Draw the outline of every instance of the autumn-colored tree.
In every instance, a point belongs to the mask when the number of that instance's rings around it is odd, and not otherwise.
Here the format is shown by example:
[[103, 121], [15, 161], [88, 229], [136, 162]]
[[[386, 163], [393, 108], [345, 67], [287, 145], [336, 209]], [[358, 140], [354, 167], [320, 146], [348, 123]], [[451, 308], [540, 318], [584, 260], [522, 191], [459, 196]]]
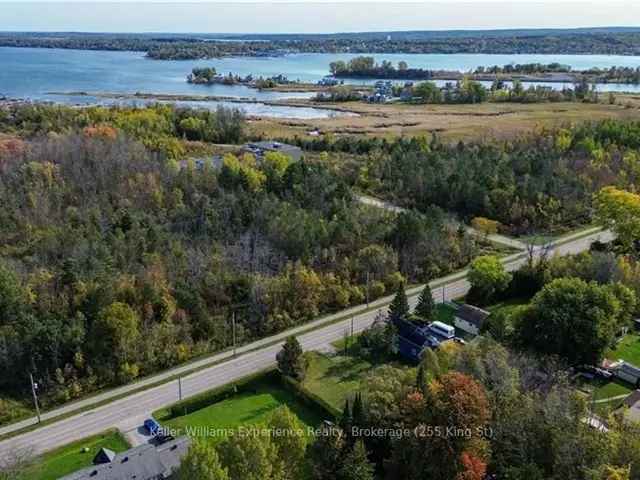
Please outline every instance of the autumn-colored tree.
[[485, 478], [487, 467], [486, 463], [480, 459], [464, 451], [461, 456], [461, 463], [463, 470], [457, 475], [456, 480], [484, 480]]
[[471, 226], [477, 231], [481, 233], [486, 236], [496, 234], [500, 225], [499, 221], [492, 220], [485, 217], [474, 217], [471, 222]]
[[604, 188], [594, 196], [594, 204], [596, 212], [596, 218], [601, 225], [614, 231], [625, 249], [629, 252], [634, 247], [634, 243], [640, 239], [640, 195], [609, 186]]
[[[463, 458], [469, 460], [469, 455], [482, 460], [486, 453], [486, 441], [481, 434], [490, 417], [490, 406], [483, 387], [469, 376], [454, 371], [446, 374], [431, 382], [426, 396], [427, 428], [423, 448], [434, 455], [431, 462], [423, 468], [436, 478], [456, 478], [460, 473], [468, 470], [468, 466], [462, 463]], [[429, 435], [429, 426], [434, 429], [435, 435]]]

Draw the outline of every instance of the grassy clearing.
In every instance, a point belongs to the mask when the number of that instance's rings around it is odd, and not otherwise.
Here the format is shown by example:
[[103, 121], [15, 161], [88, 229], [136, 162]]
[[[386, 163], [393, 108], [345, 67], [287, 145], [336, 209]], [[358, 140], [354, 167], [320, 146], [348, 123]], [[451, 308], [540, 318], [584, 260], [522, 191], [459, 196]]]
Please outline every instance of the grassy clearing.
[[625, 336], [622, 341], [619, 342], [614, 349], [610, 349], [606, 354], [606, 358], [613, 360], [617, 360], [621, 359], [640, 367], [640, 335], [633, 333]]
[[[216, 402], [192, 413], [160, 422], [167, 428], [175, 429], [181, 433], [188, 433], [188, 428], [206, 428], [211, 430], [220, 429], [219, 435], [208, 436], [207, 440], [215, 444], [225, 438], [224, 431], [234, 430], [241, 426], [255, 425], [265, 422], [271, 413], [278, 408], [285, 405], [306, 425], [314, 427], [320, 424], [323, 419], [322, 415], [296, 398], [292, 393], [282, 387], [277, 380], [267, 379], [266, 377], [257, 379], [246, 386], [243, 392], [221, 401]], [[154, 412], [154, 416], [161, 419], [163, 415], [161, 410], [160, 412]]]
[[[309, 365], [306, 378], [303, 385], [310, 392], [340, 411], [343, 409], [345, 401], [357, 392], [364, 390], [366, 379], [368, 375], [376, 370], [382, 364], [373, 362], [355, 355], [331, 355], [315, 352], [308, 353]], [[385, 364], [402, 365], [386, 359]]]
[[593, 400], [597, 401], [619, 396], [623, 395], [627, 395], [632, 392], [632, 387], [618, 380], [613, 380], [600, 383], [600, 385], [596, 387], [593, 393]]
[[355, 356], [346, 356], [340, 355], [330, 356], [312, 351], [309, 355], [309, 366], [304, 384], [307, 389], [337, 409], [342, 409], [346, 399], [356, 392], [361, 390], [363, 381], [366, 375], [376, 367], [369, 362]]
[[523, 298], [515, 298], [494, 304], [486, 308], [486, 310], [493, 314], [498, 315], [503, 315], [508, 318], [523, 311], [528, 307], [530, 300]]
[[[113, 430], [75, 442], [45, 454], [37, 459], [35, 464], [28, 469], [19, 480], [54, 480], [60, 477], [91, 465], [94, 457], [101, 448], [107, 448], [117, 452], [123, 452], [131, 447], [119, 432]], [[83, 453], [84, 448], [89, 449]]]

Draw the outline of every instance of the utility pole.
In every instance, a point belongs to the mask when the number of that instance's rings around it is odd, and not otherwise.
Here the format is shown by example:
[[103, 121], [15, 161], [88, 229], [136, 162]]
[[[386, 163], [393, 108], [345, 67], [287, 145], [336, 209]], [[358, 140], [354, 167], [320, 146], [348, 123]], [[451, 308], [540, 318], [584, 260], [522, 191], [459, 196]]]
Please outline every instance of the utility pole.
[[182, 401], [182, 386], [181, 377], [178, 377], [178, 385], [179, 401]]
[[369, 271], [367, 271], [366, 274], [366, 303], [368, 309], [370, 302], [369, 279]]
[[30, 372], [30, 380], [33, 398], [37, 416], [38, 420], [38, 423], [41, 423], [41, 418], [38, 400], [37, 395], [38, 384], [33, 380], [33, 376]]
[[232, 313], [232, 319], [233, 349], [233, 355], [235, 358], [236, 354], [236, 317], [235, 310], [233, 310]]

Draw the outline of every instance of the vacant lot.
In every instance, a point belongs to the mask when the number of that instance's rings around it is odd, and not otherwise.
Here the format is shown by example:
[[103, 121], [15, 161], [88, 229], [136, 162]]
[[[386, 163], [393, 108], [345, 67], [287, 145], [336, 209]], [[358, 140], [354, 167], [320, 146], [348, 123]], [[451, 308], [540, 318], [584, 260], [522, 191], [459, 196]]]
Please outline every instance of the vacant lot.
[[529, 304], [530, 300], [523, 298], [515, 298], [494, 304], [486, 308], [486, 310], [493, 314], [500, 315], [504, 315], [507, 319], [525, 310]]
[[274, 410], [281, 406], [286, 405], [305, 424], [309, 426], [318, 426], [324, 418], [319, 412], [300, 402], [294, 395], [284, 388], [275, 380], [265, 378], [256, 380], [243, 388], [243, 392], [221, 401], [216, 402], [206, 407], [189, 414], [163, 421], [163, 411], [153, 413], [165, 427], [175, 429], [182, 433], [188, 433], [188, 428], [206, 428], [212, 430], [216, 429], [220, 430], [219, 434], [208, 437], [209, 442], [216, 443], [225, 438], [222, 432], [232, 430], [242, 426], [248, 426], [263, 423]]
[[129, 445], [119, 432], [115, 431], [109, 431], [104, 433], [78, 441], [50, 452], [37, 459], [33, 466], [26, 471], [20, 480], [54, 480], [60, 477], [71, 473], [82, 468], [92, 465], [93, 458], [101, 448], [107, 448], [116, 452], [120, 452], [129, 449]]
[[375, 368], [371, 363], [356, 356], [346, 355], [337, 355], [333, 356], [312, 352], [308, 356], [310, 362], [304, 385], [307, 389], [337, 409], [342, 410], [346, 399], [361, 390], [362, 383], [366, 375]]
[[605, 356], [609, 359], [614, 361], [621, 359], [640, 367], [640, 335], [634, 333], [626, 335], [621, 342], [618, 343], [615, 348], [608, 351]]
[[[452, 141], [490, 137], [501, 139], [513, 137], [543, 126], [548, 127], [583, 121], [594, 121], [608, 118], [637, 119], [640, 101], [631, 96], [618, 95], [617, 105], [602, 104], [586, 104], [574, 102], [531, 104], [503, 104], [489, 103], [474, 105], [418, 105], [396, 104], [368, 104], [360, 102], [350, 102], [338, 104], [323, 104], [318, 106], [351, 111], [357, 113], [358, 117], [340, 117], [321, 119], [279, 119], [265, 118], [251, 122], [251, 131], [273, 137], [309, 137], [309, 132], [318, 131], [323, 134], [376, 136], [391, 137], [399, 135], [414, 136], [437, 132], [443, 139]], [[309, 101], [296, 101], [292, 103], [309, 106]]]

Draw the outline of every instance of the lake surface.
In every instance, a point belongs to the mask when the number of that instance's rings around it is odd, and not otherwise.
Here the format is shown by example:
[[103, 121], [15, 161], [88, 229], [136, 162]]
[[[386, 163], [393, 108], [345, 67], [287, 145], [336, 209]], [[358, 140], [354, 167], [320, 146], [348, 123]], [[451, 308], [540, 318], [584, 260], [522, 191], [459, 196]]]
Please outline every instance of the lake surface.
[[[79, 92], [150, 93], [184, 95], [205, 95], [250, 98], [257, 102], [289, 98], [309, 98], [311, 93], [262, 92], [242, 86], [206, 85], [190, 85], [184, 80], [193, 67], [213, 66], [221, 73], [232, 73], [240, 75], [269, 76], [282, 74], [293, 80], [315, 82], [327, 74], [329, 63], [336, 60], [349, 60], [358, 54], [296, 54], [272, 58], [237, 57], [220, 59], [188, 61], [163, 61], [146, 59], [142, 52], [115, 52], [1, 47], [0, 52], [0, 94], [10, 97], [73, 103], [106, 102], [92, 97], [51, 96], [51, 92]], [[436, 69], [469, 71], [480, 66], [504, 65], [511, 63], [546, 63], [557, 62], [569, 65], [575, 69], [618, 66], [640, 67], [640, 57], [593, 55], [530, 55], [442, 54], [375, 54], [375, 60], [406, 61], [410, 67]], [[254, 115], [308, 118], [333, 116], [339, 113], [320, 108], [278, 107], [259, 104], [232, 104]], [[640, 92], [640, 86], [604, 84], [598, 87], [603, 91], [623, 91]], [[196, 102], [198, 106], [215, 107], [220, 102]], [[563, 84], [549, 84], [555, 88], [562, 88]], [[360, 79], [352, 83], [363, 83]]]

